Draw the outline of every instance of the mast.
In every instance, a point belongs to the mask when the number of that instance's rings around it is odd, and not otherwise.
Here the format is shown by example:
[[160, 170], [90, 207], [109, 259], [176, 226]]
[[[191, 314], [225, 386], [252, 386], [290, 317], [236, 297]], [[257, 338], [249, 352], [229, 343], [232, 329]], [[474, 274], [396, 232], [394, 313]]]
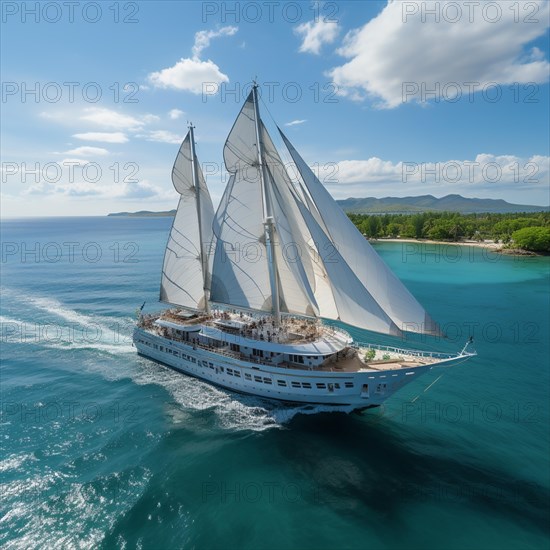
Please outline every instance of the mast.
[[266, 183], [265, 165], [263, 161], [263, 157], [262, 142], [260, 134], [260, 121], [257, 88], [258, 90], [258, 85], [254, 81], [253, 90], [253, 99], [255, 114], [255, 124], [258, 154], [259, 169], [262, 190], [264, 226], [268, 258], [269, 272], [272, 300], [272, 310], [276, 327], [280, 326], [280, 314], [279, 283], [275, 252], [274, 231], [273, 215]]
[[198, 173], [197, 159], [195, 150], [194, 127], [191, 122], [189, 124], [190, 142], [192, 161], [193, 184], [195, 189], [196, 197], [197, 216], [199, 229], [199, 242], [200, 257], [203, 279], [203, 287], [206, 313], [209, 313], [210, 309], [208, 292], [207, 277], [207, 259], [204, 250], [204, 245], [202, 232], [201, 209], [201, 194], [200, 183]]

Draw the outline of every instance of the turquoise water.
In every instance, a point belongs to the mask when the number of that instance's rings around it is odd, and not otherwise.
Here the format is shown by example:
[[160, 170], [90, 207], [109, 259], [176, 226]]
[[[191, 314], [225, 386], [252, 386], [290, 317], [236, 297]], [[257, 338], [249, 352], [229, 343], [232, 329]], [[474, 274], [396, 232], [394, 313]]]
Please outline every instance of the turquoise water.
[[[377, 411], [356, 414], [330, 413], [311, 408], [290, 408], [225, 392], [136, 356], [129, 336], [135, 311], [145, 299], [147, 311], [155, 309], [163, 250], [170, 219], [67, 218], [4, 221], [2, 225], [2, 431], [0, 544], [6, 548], [59, 547], [148, 548], [495, 548], [549, 548], [549, 358], [550, 258], [506, 258], [471, 248], [386, 243], [377, 245], [378, 251], [449, 334], [449, 341], [409, 342], [413, 345], [455, 351], [473, 333], [479, 357], [449, 370], [437, 370], [408, 386]], [[353, 335], [367, 341], [370, 335], [356, 331]]]

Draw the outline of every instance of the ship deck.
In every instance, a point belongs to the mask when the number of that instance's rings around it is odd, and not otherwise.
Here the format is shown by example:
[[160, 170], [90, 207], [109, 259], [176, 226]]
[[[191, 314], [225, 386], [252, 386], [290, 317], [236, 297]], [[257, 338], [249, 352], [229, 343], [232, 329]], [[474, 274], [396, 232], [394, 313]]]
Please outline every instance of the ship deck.
[[[421, 360], [400, 360], [394, 359], [386, 361], [376, 361], [365, 363], [356, 356], [349, 358], [342, 358], [337, 361], [323, 364], [315, 367], [311, 370], [329, 372], [338, 372], [381, 371], [407, 369], [417, 367], [435, 362], [437, 361], [426, 357]], [[285, 367], [299, 369], [304, 369], [303, 365], [284, 364]]]
[[[307, 370], [321, 372], [369, 372], [408, 369], [438, 362], [438, 359], [429, 357], [415, 358], [411, 357], [395, 358], [387, 360], [370, 361], [367, 363], [363, 362], [357, 355], [335, 357], [319, 365], [309, 367], [302, 364], [295, 364], [284, 361], [280, 362], [274, 362], [264, 358], [249, 356], [237, 351], [232, 351], [229, 347], [212, 345], [196, 342], [194, 346], [220, 355], [233, 358], [237, 360], [271, 367], [284, 368], [295, 370]], [[188, 343], [181, 339], [172, 337], [169, 339], [177, 342]], [[150, 334], [159, 335], [156, 331], [152, 330]]]

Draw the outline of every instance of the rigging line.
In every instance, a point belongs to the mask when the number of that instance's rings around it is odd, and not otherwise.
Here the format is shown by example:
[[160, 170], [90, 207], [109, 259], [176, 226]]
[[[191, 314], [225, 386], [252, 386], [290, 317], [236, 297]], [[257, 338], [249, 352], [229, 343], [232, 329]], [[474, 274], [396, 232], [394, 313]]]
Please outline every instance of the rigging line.
[[[423, 390], [423, 394], [424, 393], [427, 391], [437, 382], [443, 377], [443, 374], [441, 374], [429, 385]], [[420, 396], [422, 394], [418, 394], [415, 398], [411, 400], [411, 403], [415, 402]]]
[[[226, 144], [227, 149], [232, 153], [241, 161], [245, 164], [250, 166], [254, 166], [254, 164], [251, 164], [248, 160], [248, 155], [246, 155], [246, 151], [240, 151], [242, 150], [237, 147], [237, 145], [230, 144]], [[234, 174], [239, 170], [237, 169], [236, 168], [233, 172], [228, 169], [228, 172]]]
[[[177, 228], [173, 227], [172, 230], [174, 232], [180, 236], [192, 246], [198, 254], [199, 252], [195, 244], [187, 236], [180, 232]], [[169, 237], [169, 240], [174, 240], [172, 241], [183, 249], [192, 253], [192, 251], [187, 249], [185, 245], [180, 243], [174, 238], [176, 236], [171, 233]]]
[[[422, 393], [424, 393], [428, 391], [431, 387], [443, 377], [445, 373], [443, 373], [437, 377], [433, 382], [424, 389]], [[457, 366], [466, 361], [466, 359], [460, 361], [452, 366], [452, 368], [453, 368]], [[411, 400], [411, 402], [415, 402], [420, 396], [422, 394], [418, 394], [415, 398]]]
[[254, 235], [253, 233], [237, 222], [235, 218], [228, 213], [222, 223], [224, 225], [239, 236], [244, 237], [249, 237], [250, 241], [255, 243], [260, 242], [258, 236]]
[[267, 106], [260, 93], [259, 98], [261, 102], [264, 106], [269, 115], [269, 116], [276, 127], [277, 125], [277, 124], [268, 107]]
[[[287, 151], [286, 147], [282, 147], [282, 154], [286, 159], [280, 158], [286, 171], [286, 166], [291, 164], [295, 164], [292, 159], [289, 159], [287, 155]], [[268, 107], [266, 103], [263, 99], [260, 93], [259, 98], [267, 112], [271, 120], [277, 129], [279, 129], [279, 127], [271, 112]], [[276, 147], [277, 152], [281, 155], [280, 149]], [[265, 129], [269, 136], [269, 132], [267, 132], [267, 127]], [[278, 138], [280, 141], [280, 134]], [[276, 136], [278, 133], [276, 131]], [[292, 182], [292, 178], [291, 179]]]
[[[441, 374], [429, 385], [424, 389], [422, 393], [424, 393], [429, 389], [445, 375]], [[394, 417], [402, 411], [397, 411], [392, 414], [388, 416], [388, 415], [381, 414], [381, 418], [383, 418], [386, 420], [392, 419]], [[410, 403], [414, 403], [421, 395], [421, 394], [416, 395], [413, 399], [409, 401]]]
[[196, 301], [194, 297], [186, 290], [166, 275], [166, 274], [163, 269], [162, 273], [163, 277], [168, 281], [187, 295], [191, 300]]
[[179, 259], [192, 259], [199, 260], [198, 252], [194, 252], [181, 247], [183, 249], [183, 253], [179, 253], [177, 252], [172, 248], [168, 245], [167, 244], [166, 250], [172, 252], [178, 260]]

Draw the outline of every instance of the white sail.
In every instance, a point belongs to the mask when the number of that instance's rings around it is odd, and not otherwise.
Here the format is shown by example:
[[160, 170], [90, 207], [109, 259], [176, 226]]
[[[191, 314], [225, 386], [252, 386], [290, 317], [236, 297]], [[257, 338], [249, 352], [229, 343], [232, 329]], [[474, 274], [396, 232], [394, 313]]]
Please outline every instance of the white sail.
[[[319, 259], [322, 262], [331, 284], [332, 293], [337, 312], [337, 316], [329, 318], [342, 321], [357, 327], [381, 333], [397, 336], [401, 334], [400, 330], [369, 293], [362, 284], [333, 244], [331, 240], [316, 221], [311, 213], [303, 203], [299, 203], [300, 209], [317, 248]], [[327, 317], [326, 313], [322, 311], [322, 316]]]
[[[429, 334], [440, 334], [438, 327], [429, 315], [380, 257], [365, 238], [360, 233], [317, 178], [280, 129], [278, 129], [296, 165], [305, 186], [303, 192], [306, 196], [306, 202], [313, 217], [323, 231], [337, 247], [340, 256], [345, 261], [368, 292], [386, 313], [401, 330]], [[341, 286], [343, 281], [332, 281]]]
[[310, 302], [315, 305], [315, 315], [330, 319], [341, 320], [360, 328], [364, 328], [387, 334], [399, 335], [400, 331], [360, 282], [322, 228], [318, 224], [294, 189], [285, 167], [268, 133], [262, 125], [263, 134], [263, 146], [270, 174], [273, 178], [273, 189], [276, 194], [280, 214], [277, 218], [278, 235], [288, 235], [287, 242], [294, 246], [294, 251], [299, 251], [298, 257], [283, 254], [288, 263], [298, 271], [296, 278], [307, 291]]
[[[314, 316], [317, 310], [308, 278], [300, 261], [294, 262], [287, 261], [284, 252], [290, 243], [297, 238], [295, 224], [288, 218], [287, 205], [282, 197], [278, 176], [270, 171], [269, 159], [266, 163], [264, 196], [259, 168], [254, 101], [252, 92], [240, 112], [225, 144], [224, 157], [227, 170], [232, 174], [214, 220], [215, 252], [212, 264], [211, 300], [215, 302], [269, 312], [274, 309], [264, 223], [265, 219], [264, 201], [268, 201], [273, 212], [275, 261], [279, 288], [280, 311], [289, 313]], [[261, 130], [261, 138], [264, 145], [272, 143], [262, 123], [258, 120]]]
[[255, 114], [251, 93], [242, 108], [225, 143], [224, 150], [224, 159], [227, 171], [232, 174], [215, 216], [213, 228], [215, 249], [212, 268], [211, 300], [215, 302], [264, 311], [271, 311], [272, 306], [263, 221], [263, 201], [258, 164], [258, 151], [256, 143]]
[[264, 162], [267, 168], [266, 172], [272, 212], [276, 230], [275, 234], [276, 242], [277, 268], [279, 276], [280, 292], [283, 302], [282, 311], [310, 316], [319, 316], [319, 310], [314, 293], [314, 271], [310, 256], [306, 253], [307, 245], [303, 236], [307, 236], [307, 231], [301, 219], [301, 215], [292, 196], [291, 183], [285, 168], [266, 128], [262, 122], [261, 131], [264, 155]]
[[[210, 243], [212, 236], [213, 205], [201, 170], [195, 157], [197, 179], [194, 175], [194, 170], [191, 139], [189, 132], [181, 145], [172, 170], [172, 182], [180, 197], [176, 214], [174, 218], [165, 253], [161, 279], [160, 300], [169, 303], [196, 310], [203, 310], [207, 307], [205, 291], [209, 283], [208, 267], [204, 257], [205, 244]], [[200, 194], [197, 202], [197, 187]]]

